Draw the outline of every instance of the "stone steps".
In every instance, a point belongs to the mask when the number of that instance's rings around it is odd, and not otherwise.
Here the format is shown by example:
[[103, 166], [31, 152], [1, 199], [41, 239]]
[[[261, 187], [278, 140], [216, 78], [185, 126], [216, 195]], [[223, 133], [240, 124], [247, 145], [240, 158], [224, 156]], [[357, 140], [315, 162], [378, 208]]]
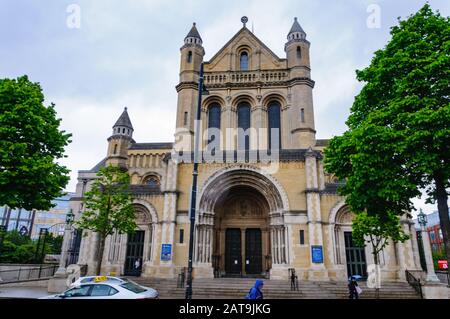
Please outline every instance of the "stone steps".
[[[291, 291], [289, 282], [278, 280], [264, 280], [264, 288], [263, 292], [266, 299], [348, 299], [348, 290], [346, 282], [317, 282], [309, 281], [299, 282], [299, 291]], [[243, 299], [253, 285], [256, 279], [240, 278], [221, 278], [217, 279], [198, 279], [193, 281], [193, 299]], [[178, 288], [176, 279], [138, 278], [133, 277], [131, 279], [145, 286], [149, 286], [158, 290], [161, 298], [174, 298], [172, 299], [184, 298], [185, 292], [185, 288]], [[408, 283], [401, 282], [387, 282], [381, 288], [379, 294], [379, 299], [416, 299], [420, 297]], [[359, 284], [363, 290], [362, 299], [374, 299], [376, 295], [375, 289], [369, 289], [363, 281]]]

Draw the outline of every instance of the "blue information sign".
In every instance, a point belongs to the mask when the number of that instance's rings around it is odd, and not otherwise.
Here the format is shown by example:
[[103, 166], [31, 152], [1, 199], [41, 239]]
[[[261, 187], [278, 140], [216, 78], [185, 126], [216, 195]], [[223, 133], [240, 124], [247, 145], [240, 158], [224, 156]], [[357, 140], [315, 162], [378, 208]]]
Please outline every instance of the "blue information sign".
[[164, 261], [168, 261], [172, 259], [172, 255], [171, 251], [172, 249], [172, 245], [170, 244], [162, 244], [161, 256], [161, 260]]
[[323, 263], [323, 251], [322, 246], [311, 246], [311, 250], [312, 260], [313, 263]]

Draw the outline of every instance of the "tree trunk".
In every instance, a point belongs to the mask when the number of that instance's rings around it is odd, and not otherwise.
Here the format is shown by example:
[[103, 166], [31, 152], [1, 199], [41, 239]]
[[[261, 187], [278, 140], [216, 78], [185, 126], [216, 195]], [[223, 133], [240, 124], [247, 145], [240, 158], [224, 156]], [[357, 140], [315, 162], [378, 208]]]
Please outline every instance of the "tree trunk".
[[440, 226], [442, 231], [445, 251], [446, 255], [447, 263], [450, 267], [450, 223], [449, 214], [448, 199], [448, 195], [445, 186], [444, 180], [441, 175], [435, 175], [436, 193], [436, 197], [438, 205], [438, 209], [440, 222]]
[[375, 281], [376, 279], [376, 285], [375, 298], [378, 299], [379, 299], [379, 292], [378, 277], [379, 259], [379, 252], [377, 248], [378, 247], [373, 247], [374, 260], [375, 264], [376, 276]]
[[98, 257], [97, 255], [98, 262], [97, 264], [96, 275], [99, 276], [101, 272], [101, 268], [103, 256], [105, 243], [105, 238], [103, 235], [99, 234], [98, 249], [97, 248]]

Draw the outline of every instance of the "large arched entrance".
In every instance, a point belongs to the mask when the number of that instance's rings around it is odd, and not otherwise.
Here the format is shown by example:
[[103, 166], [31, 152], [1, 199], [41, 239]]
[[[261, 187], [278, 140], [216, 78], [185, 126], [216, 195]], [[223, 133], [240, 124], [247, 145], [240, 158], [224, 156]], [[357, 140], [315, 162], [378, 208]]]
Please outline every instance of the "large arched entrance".
[[283, 211], [288, 209], [287, 198], [280, 185], [271, 177], [263, 174], [254, 168], [231, 167], [213, 174], [204, 184], [200, 197], [198, 214], [196, 224], [195, 247], [195, 255], [194, 260], [198, 266], [213, 267], [215, 276], [263, 276], [268, 274], [273, 266], [289, 264], [288, 233], [284, 221]]
[[246, 186], [236, 186], [221, 194], [216, 204], [215, 209], [213, 248], [213, 259], [215, 262], [214, 268], [221, 275], [264, 275], [270, 268], [269, 262], [270, 250], [269, 225], [269, 207], [267, 201], [262, 194], [252, 187]]

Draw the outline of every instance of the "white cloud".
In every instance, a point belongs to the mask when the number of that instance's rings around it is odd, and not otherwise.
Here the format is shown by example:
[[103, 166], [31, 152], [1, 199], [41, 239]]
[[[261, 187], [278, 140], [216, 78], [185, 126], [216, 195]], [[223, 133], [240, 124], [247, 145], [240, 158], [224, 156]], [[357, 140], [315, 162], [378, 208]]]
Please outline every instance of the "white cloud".
[[[355, 78], [355, 70], [368, 64], [374, 51], [384, 45], [389, 37], [389, 25], [396, 23], [396, 17], [409, 15], [423, 5], [423, 1], [402, 0], [396, 1], [326, 1], [292, 0], [287, 1], [259, 0], [244, 1], [232, 0], [225, 2], [188, 0], [182, 1], [158, 0], [145, 0], [128, 2], [117, 0], [77, 0], [81, 8], [81, 29], [68, 29], [65, 24], [67, 6], [74, 1], [67, 0], [58, 2], [45, 1], [46, 5], [17, 1], [3, 5], [0, 11], [0, 61], [9, 61], [0, 65], [1, 76], [14, 77], [27, 73], [31, 80], [41, 82], [48, 102], [54, 101], [64, 129], [73, 133], [73, 142], [67, 149], [68, 158], [63, 161], [72, 171], [68, 190], [74, 190], [77, 170], [91, 168], [105, 156], [110, 129], [126, 105], [135, 129], [135, 141], [142, 142], [172, 141], [175, 125], [177, 96], [174, 88], [178, 81], [179, 63], [179, 49], [183, 44], [183, 40], [195, 20], [202, 36], [206, 53], [205, 59], [210, 59], [242, 26], [240, 19], [244, 15], [249, 17], [248, 27], [273, 51], [280, 57], [285, 57], [284, 45], [294, 17], [298, 18], [311, 43], [312, 76], [316, 83], [314, 98], [317, 138], [328, 138], [345, 130], [345, 122], [354, 98], [360, 87]], [[382, 28], [370, 30], [366, 27], [367, 5], [375, 2], [381, 5]], [[430, 0], [431, 6], [450, 16], [450, 3], [445, 0]]]

